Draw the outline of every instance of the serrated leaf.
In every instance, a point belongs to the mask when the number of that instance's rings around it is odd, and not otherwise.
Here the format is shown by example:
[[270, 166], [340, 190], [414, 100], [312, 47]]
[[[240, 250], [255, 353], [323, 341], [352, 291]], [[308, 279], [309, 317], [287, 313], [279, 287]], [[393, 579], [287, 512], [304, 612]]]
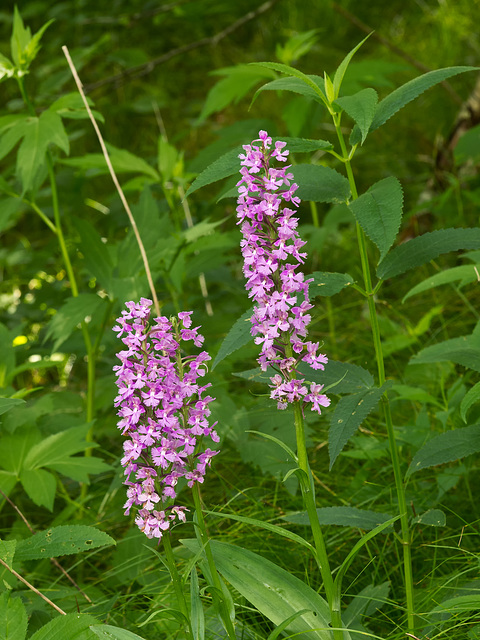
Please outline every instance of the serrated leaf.
[[377, 270], [378, 277], [384, 280], [398, 275], [432, 260], [445, 253], [462, 249], [480, 249], [480, 228], [450, 228], [433, 231], [414, 238], [394, 248], [379, 264]]
[[445, 80], [456, 75], [469, 71], [478, 71], [478, 67], [464, 66], [457, 66], [431, 71], [426, 73], [406, 83], [392, 92], [381, 101], [378, 105], [374, 119], [370, 128], [370, 131], [377, 129], [408, 103], [412, 101], [428, 89]]
[[23, 116], [16, 116], [8, 121], [5, 121], [0, 131], [1, 136], [0, 143], [0, 159], [3, 159], [15, 146], [23, 136], [28, 132], [30, 117], [22, 115]]
[[317, 202], [328, 202], [340, 204], [348, 201], [351, 194], [349, 183], [346, 177], [329, 167], [320, 165], [300, 164], [292, 167], [291, 171], [294, 176], [294, 180], [298, 185], [298, 189], [295, 195], [302, 199]]
[[[310, 612], [294, 619], [286, 630], [290, 635], [298, 634], [306, 640], [331, 640], [332, 636], [329, 627], [330, 613], [327, 603], [312, 589], [302, 581], [259, 555], [236, 546], [216, 541], [210, 541], [211, 547], [217, 569], [234, 588], [277, 626], [287, 618], [301, 610], [307, 608]], [[193, 540], [182, 540], [183, 544], [195, 554], [199, 549], [198, 542]]]
[[468, 412], [473, 405], [477, 404], [480, 400], [480, 382], [478, 382], [469, 390], [461, 401], [460, 410], [461, 415], [462, 419], [466, 422], [466, 417]]
[[392, 382], [388, 381], [381, 387], [367, 390], [341, 398], [336, 407], [331, 419], [329, 433], [329, 443], [330, 469], [348, 441], [354, 434], [363, 421], [378, 404], [384, 392], [391, 386]]
[[[309, 85], [304, 83], [302, 80], [292, 77], [283, 77], [268, 83], [259, 88], [254, 95], [251, 104], [253, 104], [261, 92], [266, 91], [289, 91], [309, 98], [325, 106], [326, 98], [320, 98], [319, 94]], [[309, 77], [317, 86], [320, 91], [324, 93], [324, 79], [318, 76], [310, 75]]]
[[104, 532], [90, 526], [82, 525], [66, 525], [51, 528], [45, 531], [37, 533], [29, 538], [17, 542], [17, 547], [14, 559], [23, 561], [50, 558], [90, 551], [96, 548], [115, 544], [114, 539]]
[[[317, 508], [317, 514], [320, 525], [333, 525], [349, 527], [354, 527], [366, 530], [371, 530], [379, 525], [384, 523], [393, 517], [389, 514], [383, 514], [368, 510], [359, 509], [354, 507], [343, 506], [333, 507]], [[281, 519], [293, 524], [306, 525], [310, 524], [308, 513], [305, 511], [284, 515]]]
[[53, 353], [68, 339], [78, 325], [88, 317], [93, 317], [95, 314], [100, 312], [101, 307], [105, 304], [105, 300], [95, 294], [82, 293], [75, 297], [68, 298], [63, 305], [52, 318], [47, 326], [47, 330], [44, 341], [54, 338], [54, 343], [52, 349]]
[[[241, 165], [239, 155], [244, 153], [243, 145], [239, 145], [216, 160], [207, 167], [200, 173], [186, 192], [186, 198], [202, 187], [240, 172]], [[326, 141], [286, 137], [281, 138], [273, 137], [272, 144], [279, 140], [287, 142], [287, 149], [293, 153], [305, 153], [334, 148], [332, 144]]]
[[85, 614], [70, 613], [65, 615], [60, 615], [49, 622], [32, 635], [30, 640], [94, 640], [95, 637], [90, 630], [90, 625], [95, 625], [98, 621], [92, 616]]
[[442, 285], [460, 281], [459, 287], [469, 283], [478, 281], [478, 276], [477, 274], [480, 269], [480, 264], [475, 265], [464, 265], [444, 270], [424, 280], [415, 286], [406, 294], [402, 300], [402, 304], [409, 298]]
[[480, 451], [480, 424], [457, 429], [443, 433], [429, 440], [415, 455], [407, 471], [406, 478], [419, 470], [458, 460]]
[[352, 58], [354, 55], [370, 36], [372, 34], [369, 34], [347, 54], [340, 64], [335, 72], [333, 80], [333, 85], [335, 97], [339, 96], [339, 91], [346, 71]]
[[366, 88], [351, 96], [346, 96], [336, 99], [335, 103], [339, 106], [355, 121], [361, 132], [361, 145], [365, 141], [375, 114], [378, 98], [377, 92], [371, 88]]
[[480, 336], [475, 332], [470, 335], [458, 337], [424, 348], [409, 360], [411, 364], [420, 364], [450, 361], [475, 370], [480, 372]]
[[354, 283], [353, 279], [349, 274], [322, 272], [316, 271], [311, 274], [313, 281], [309, 285], [309, 294], [310, 298], [318, 296], [332, 296], [339, 292], [344, 288]]
[[128, 630], [104, 624], [94, 624], [89, 627], [90, 631], [92, 631], [94, 635], [102, 640], [145, 640], [144, 638]]
[[403, 194], [401, 185], [395, 177], [391, 176], [376, 183], [365, 193], [355, 200], [349, 203], [349, 207], [356, 219], [370, 239], [376, 244], [380, 251], [380, 260], [382, 260], [392, 245], [398, 232], [402, 216], [403, 204]]
[[438, 509], [431, 509], [419, 515], [413, 519], [413, 523], [417, 524], [421, 524], [431, 526], [446, 526], [446, 515], [442, 510]]
[[55, 477], [50, 473], [42, 469], [23, 469], [20, 475], [20, 480], [25, 491], [32, 501], [39, 506], [45, 506], [50, 512], [53, 508], [57, 485]]
[[250, 320], [253, 314], [253, 308], [250, 308], [235, 322], [222, 343], [212, 365], [212, 370], [226, 357], [246, 344], [252, 341], [251, 330], [252, 325]]
[[6, 398], [0, 397], [0, 415], [8, 411], [13, 408], [22, 404], [25, 404], [25, 400], [18, 398]]
[[27, 615], [25, 607], [20, 597], [12, 597], [8, 590], [0, 595], [0, 637], [4, 640], [24, 640], [27, 629]]
[[315, 94], [324, 104], [328, 104], [324, 89], [324, 83], [321, 89], [321, 83], [317, 83], [312, 77], [292, 67], [281, 63], [262, 62], [251, 63], [257, 65], [277, 71], [291, 77], [296, 78], [312, 89]]
[[367, 370], [357, 365], [330, 360], [323, 371], [315, 371], [308, 367], [309, 371], [308, 375], [303, 366], [307, 367], [306, 363], [301, 363], [299, 369], [303, 375], [315, 383], [320, 381], [327, 387], [335, 385], [332, 392], [342, 394], [347, 393], [351, 393], [365, 389], [371, 389], [374, 385], [374, 379], [371, 373]]

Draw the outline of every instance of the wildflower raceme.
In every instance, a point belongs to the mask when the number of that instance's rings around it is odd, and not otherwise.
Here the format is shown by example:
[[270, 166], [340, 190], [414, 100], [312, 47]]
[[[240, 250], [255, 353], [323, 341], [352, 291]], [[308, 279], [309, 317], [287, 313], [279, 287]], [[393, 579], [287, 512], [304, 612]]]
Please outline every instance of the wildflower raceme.
[[115, 400], [119, 418], [118, 427], [127, 438], [124, 443], [124, 456], [121, 461], [126, 477], [127, 493], [126, 516], [133, 505], [140, 507], [135, 521], [138, 527], [150, 538], [159, 538], [176, 520], [185, 522], [186, 508], [175, 503], [177, 482], [183, 477], [191, 488], [195, 482], [203, 482], [207, 466], [218, 452], [202, 446], [205, 436], [218, 443], [219, 438], [207, 419], [210, 414], [208, 405], [214, 399], [204, 393], [210, 384], [201, 385], [198, 380], [206, 374], [206, 362], [211, 358], [205, 350], [196, 356], [182, 356], [181, 343], [192, 341], [197, 348], [203, 344], [203, 337], [196, 328], [192, 328], [191, 312], [182, 312], [173, 318], [159, 317], [149, 322], [152, 301], [142, 298], [139, 304], [128, 302], [114, 329], [127, 348], [117, 354], [122, 364], [113, 367], [117, 377], [118, 394]]
[[264, 372], [269, 365], [278, 372], [271, 379], [271, 398], [276, 399], [278, 408], [283, 409], [293, 402], [310, 403], [311, 410], [321, 413], [321, 408], [329, 405], [330, 401], [322, 391], [324, 385], [307, 382], [298, 375], [297, 366], [300, 361], [308, 363], [312, 369], [323, 369], [328, 360], [325, 355], [317, 353], [320, 344], [307, 341], [307, 327], [311, 319], [309, 312], [314, 306], [309, 302], [308, 289], [309, 282], [299, 268], [304, 262], [307, 254], [301, 251], [304, 244], [297, 231], [298, 219], [293, 216], [301, 201], [295, 194], [298, 186], [292, 182], [293, 174], [288, 172], [289, 166], [278, 168], [270, 166], [272, 161], [285, 162], [289, 153], [285, 142], [277, 141], [273, 146], [272, 139], [265, 131], [259, 131], [259, 138], [250, 145], [243, 146], [245, 153], [240, 155], [242, 179], [237, 183], [239, 193], [237, 215], [243, 236], [241, 247], [244, 263], [243, 271], [247, 280], [246, 287], [255, 303], [251, 332], [256, 344], [261, 345], [261, 354], [258, 361]]

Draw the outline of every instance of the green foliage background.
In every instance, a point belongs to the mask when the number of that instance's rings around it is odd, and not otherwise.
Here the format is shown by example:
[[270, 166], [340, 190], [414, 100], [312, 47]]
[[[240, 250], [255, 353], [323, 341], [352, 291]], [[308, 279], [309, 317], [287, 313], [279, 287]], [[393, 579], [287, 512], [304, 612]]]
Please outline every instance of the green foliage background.
[[[455, 65], [480, 66], [479, 5], [465, 0], [437, 2], [272, 1], [264, 5], [248, 0], [194, 0], [168, 3], [76, 0], [52, 2], [19, 2], [23, 22], [35, 33], [52, 18], [24, 83], [37, 117], [54, 120], [52, 136], [39, 156], [31, 156], [38, 139], [7, 140], [10, 117], [27, 112], [16, 81], [3, 79], [0, 121], [0, 272], [0, 375], [3, 417], [0, 445], [0, 486], [37, 531], [73, 524], [98, 527], [118, 543], [103, 552], [88, 551], [63, 564], [90, 602], [47, 561], [18, 560], [17, 570], [71, 615], [79, 610], [148, 638], [183, 637], [176, 617], [158, 613], [174, 603], [169, 575], [155, 555], [155, 548], [123, 514], [124, 490], [119, 460], [123, 449], [113, 409], [115, 351], [120, 348], [110, 328], [125, 302], [150, 293], [130, 225], [107, 171], [93, 130], [85, 115], [60, 46], [67, 45], [97, 115], [150, 258], [163, 314], [192, 308], [214, 358], [233, 323], [249, 309], [241, 268], [234, 200], [227, 195], [237, 178], [210, 184], [183, 199], [196, 176], [223, 154], [255, 137], [261, 127], [273, 135], [334, 141], [323, 106], [286, 92], [262, 91], [250, 107], [256, 89], [277, 76], [271, 70], [247, 64], [270, 60], [292, 65], [309, 74], [330, 73], [370, 29], [376, 30], [353, 59], [342, 88], [346, 95], [373, 86], [381, 97], [423, 71]], [[415, 532], [415, 575], [424, 632], [431, 637], [478, 638], [478, 498], [478, 464], [472, 455], [433, 469], [419, 461], [414, 452], [433, 437], [478, 421], [478, 283], [471, 270], [448, 275], [441, 289], [428, 284], [414, 296], [411, 288], [447, 270], [480, 264], [479, 252], [463, 256], [452, 252], [386, 283], [380, 293], [382, 339], [393, 386], [394, 419], [405, 469], [413, 459], [422, 471], [411, 476], [407, 490]], [[441, 229], [479, 226], [478, 131], [474, 128], [448, 148], [462, 106], [475, 88], [476, 73], [465, 73], [425, 93], [370, 137], [356, 154], [355, 172], [361, 194], [375, 182], [397, 176], [403, 188], [405, 210], [399, 241]], [[220, 362], [210, 374], [222, 447], [203, 493], [208, 508], [275, 522], [302, 509], [295, 479], [281, 480], [290, 467], [283, 451], [247, 432], [256, 429], [294, 446], [290, 417], [268, 405], [262, 381], [249, 380], [257, 349], [249, 343]], [[342, 391], [332, 389], [333, 402], [323, 421], [309, 419], [309, 443], [320, 508], [347, 506], [389, 514], [395, 511], [389, 456], [380, 413], [374, 409], [329, 471], [328, 426]], [[346, 574], [347, 603], [367, 589], [377, 589], [374, 602], [359, 623], [381, 638], [404, 638], [399, 544], [391, 530], [369, 542]], [[312, 332], [330, 358], [375, 371], [365, 305], [346, 280], [331, 296], [318, 296]], [[301, 234], [310, 242], [308, 272], [341, 272], [360, 279], [352, 216], [343, 205], [302, 203]], [[235, 543], [263, 555], [319, 589], [318, 579], [306, 551], [239, 521], [211, 517], [208, 525], [214, 538]], [[4, 570], [2, 587], [19, 593], [29, 615], [28, 638], [54, 616], [49, 607]], [[75, 299], [57, 237], [44, 222], [54, 220], [46, 148], [53, 164], [65, 240], [80, 294]], [[358, 528], [341, 526], [332, 512], [324, 512], [334, 567], [358, 538]], [[244, 638], [267, 638], [272, 623], [252, 611], [244, 597], [235, 592]], [[0, 522], [1, 540], [26, 540], [30, 530], [10, 503], [3, 501]], [[14, 5], [0, 10], [0, 53], [9, 58]], [[90, 387], [82, 321], [91, 337], [95, 366], [95, 388]], [[343, 169], [318, 150], [307, 156], [293, 153], [294, 163], [311, 162]], [[220, 633], [214, 612], [207, 610], [208, 638]], [[177, 547], [178, 560], [187, 567], [188, 551]], [[460, 607], [458, 596], [469, 596], [473, 605]], [[292, 515], [292, 532], [305, 529]], [[202, 292], [201, 278], [205, 277], [208, 305]], [[193, 227], [185, 223], [188, 205]], [[70, 93], [69, 103], [55, 103]], [[439, 613], [442, 601], [449, 613]]]

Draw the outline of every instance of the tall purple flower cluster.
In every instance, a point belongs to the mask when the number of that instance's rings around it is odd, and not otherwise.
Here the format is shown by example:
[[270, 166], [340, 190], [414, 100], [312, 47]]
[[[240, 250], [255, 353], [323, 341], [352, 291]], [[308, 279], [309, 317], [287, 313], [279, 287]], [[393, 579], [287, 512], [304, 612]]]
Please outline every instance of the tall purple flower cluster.
[[284, 141], [276, 141], [272, 148], [272, 138], [264, 131], [259, 131], [259, 138], [250, 145], [243, 146], [245, 153], [240, 155], [242, 179], [237, 184], [239, 192], [237, 215], [243, 236], [241, 247], [244, 263], [244, 274], [247, 280], [246, 287], [255, 303], [251, 332], [256, 344], [261, 345], [261, 354], [258, 361], [264, 371], [271, 365], [279, 372], [271, 378], [271, 397], [277, 400], [277, 405], [281, 410], [294, 401], [311, 404], [311, 410], [321, 413], [321, 407], [329, 406], [330, 400], [322, 392], [323, 384], [308, 383], [299, 377], [296, 368], [300, 360], [306, 362], [314, 369], [323, 369], [328, 360], [325, 355], [318, 353], [319, 344], [307, 340], [307, 327], [311, 319], [309, 312], [314, 306], [309, 302], [308, 289], [309, 282], [300, 269], [306, 257], [302, 249], [305, 244], [297, 232], [298, 219], [294, 214], [301, 200], [294, 194], [299, 187], [292, 182], [293, 174], [288, 172], [289, 166], [279, 167], [271, 166], [271, 161], [286, 162], [289, 152]]
[[205, 339], [198, 332], [199, 327], [192, 328], [191, 312], [180, 312], [177, 318], [158, 317], [149, 322], [152, 301], [142, 298], [139, 304], [128, 302], [114, 329], [127, 348], [116, 354], [122, 363], [114, 367], [117, 378], [118, 394], [115, 400], [119, 418], [118, 427], [127, 438], [124, 442], [124, 456], [121, 461], [126, 476], [127, 500], [124, 506], [128, 515], [133, 504], [140, 508], [134, 522], [150, 538], [159, 538], [177, 520], [185, 522], [187, 508], [175, 504], [177, 482], [184, 477], [189, 487], [203, 481], [207, 466], [218, 452], [202, 446], [205, 436], [218, 443], [219, 438], [208, 420], [211, 396], [203, 394], [211, 384], [198, 384], [206, 371], [206, 363], [211, 358], [205, 350], [196, 356], [182, 356], [181, 343], [191, 341], [199, 348]]

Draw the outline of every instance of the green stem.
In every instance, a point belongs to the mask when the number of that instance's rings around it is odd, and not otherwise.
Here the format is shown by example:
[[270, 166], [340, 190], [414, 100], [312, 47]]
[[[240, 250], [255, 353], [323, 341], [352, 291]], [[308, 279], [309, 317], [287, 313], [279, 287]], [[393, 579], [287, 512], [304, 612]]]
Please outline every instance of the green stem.
[[[53, 165], [53, 159], [50, 150], [47, 149], [45, 157], [50, 184], [52, 197], [52, 202], [55, 224], [55, 230], [58, 240], [62, 257], [70, 284], [72, 296], [77, 298], [79, 294], [77, 284], [62, 228], [58, 194]], [[88, 329], [87, 325], [84, 321], [80, 324], [86, 348], [87, 356], [87, 387], [86, 410], [86, 421], [89, 422], [93, 419], [94, 411], [95, 369], [95, 362], [94, 351]], [[23, 77], [17, 78], [21, 94], [25, 104], [30, 114], [36, 118], [35, 108], [26, 91]], [[92, 427], [86, 437], [87, 441], [93, 441]], [[91, 455], [91, 449], [86, 449], [86, 455]]]
[[[329, 605], [333, 630], [333, 636], [335, 640], [343, 640], [344, 636], [342, 630], [343, 624], [341, 619], [340, 602], [335, 596], [334, 583], [324, 539], [319, 521], [316, 507], [313, 480], [308, 459], [306, 446], [303, 414], [300, 401], [294, 403], [294, 419], [296, 435], [298, 466], [304, 475], [304, 481], [300, 482], [303, 497], [310, 523], [316, 551], [316, 558], [324, 585], [326, 598]], [[287, 357], [289, 349], [291, 352], [291, 346], [287, 345]]]
[[188, 638], [193, 638], [193, 636], [190, 624], [190, 619], [187, 605], [184, 592], [172, 549], [170, 537], [170, 533], [168, 532], [162, 536], [162, 540], [165, 553], [170, 574], [177, 599], [177, 603], [180, 610], [185, 617], [188, 626], [188, 630], [187, 634]]
[[236, 636], [233, 624], [223, 598], [223, 591], [222, 586], [215, 564], [212, 551], [209, 543], [209, 539], [205, 524], [199, 486], [198, 482], [195, 482], [192, 489], [198, 525], [198, 530], [201, 543], [206, 555], [209, 570], [213, 587], [212, 594], [213, 599], [217, 603], [225, 629], [230, 640], [236, 640]]
[[[408, 519], [405, 489], [400, 464], [399, 456], [388, 397], [385, 392], [383, 399], [383, 407], [395, 482], [401, 526], [401, 538], [403, 550], [404, 578], [405, 582], [408, 628], [411, 633], [415, 630], [414, 596], [411, 554], [411, 536]], [[356, 229], [366, 295], [367, 299], [378, 372], [379, 386], [383, 385], [386, 379], [382, 346], [377, 312], [375, 304], [374, 294], [378, 287], [374, 289], [372, 285], [365, 234], [358, 222]], [[344, 160], [353, 200], [358, 199], [358, 194], [350, 160], [340, 126], [340, 114], [332, 114]]]

